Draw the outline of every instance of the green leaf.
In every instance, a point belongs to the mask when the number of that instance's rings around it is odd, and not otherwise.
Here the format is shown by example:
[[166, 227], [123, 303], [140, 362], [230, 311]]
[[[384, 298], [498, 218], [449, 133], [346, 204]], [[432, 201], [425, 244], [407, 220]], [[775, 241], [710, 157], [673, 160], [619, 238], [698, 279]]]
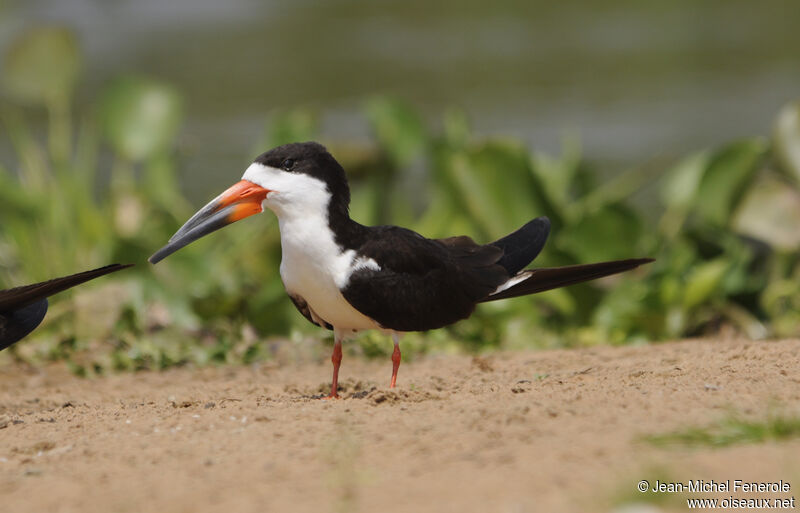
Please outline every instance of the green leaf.
[[9, 48], [6, 54], [2, 80], [8, 93], [20, 101], [37, 104], [47, 104], [70, 97], [78, 77], [81, 66], [81, 56], [76, 37], [71, 30], [60, 27], [43, 27], [29, 30], [16, 39]]
[[719, 258], [711, 261], [705, 262], [696, 266], [688, 277], [684, 295], [683, 305], [686, 310], [691, 309], [708, 301], [718, 290], [727, 270], [729, 269], [729, 264], [727, 260], [723, 258]]
[[409, 165], [422, 151], [426, 145], [427, 135], [421, 120], [415, 111], [407, 104], [399, 100], [380, 97], [376, 97], [366, 103], [366, 114], [380, 144], [386, 150], [396, 166], [401, 167]]
[[556, 234], [558, 247], [574, 256], [577, 261], [586, 262], [609, 260], [630, 257], [642, 235], [642, 222], [639, 215], [629, 207], [621, 204], [607, 206], [594, 212], [586, 214], [583, 218]]
[[772, 280], [761, 295], [760, 302], [768, 315], [773, 333], [778, 336], [796, 337], [800, 330], [800, 278], [796, 272], [787, 279], [778, 279]]
[[537, 216], [549, 214], [538, 181], [532, 171], [528, 152], [523, 146], [506, 141], [491, 141], [465, 150], [444, 151], [434, 169], [442, 191], [456, 207], [463, 209], [463, 213], [469, 216], [482, 237], [500, 237]]
[[580, 142], [577, 138], [571, 137], [564, 140], [562, 147], [562, 155], [554, 158], [544, 153], [534, 151], [531, 156], [532, 166], [533, 171], [539, 178], [548, 198], [552, 203], [565, 209], [569, 206], [570, 198], [570, 190], [573, 186], [581, 161], [581, 147]]
[[759, 164], [767, 149], [767, 142], [761, 138], [747, 140], [735, 143], [714, 154], [708, 167], [702, 177], [694, 203], [695, 211], [706, 221], [718, 226], [727, 226], [738, 201], [759, 168]]
[[661, 182], [660, 192], [661, 202], [669, 209], [684, 209], [689, 207], [696, 197], [701, 180], [710, 160], [709, 152], [698, 152], [682, 160], [665, 174]]
[[786, 173], [800, 183], [800, 101], [795, 101], [783, 107], [776, 118], [774, 132], [774, 150], [777, 158]]
[[623, 330], [628, 333], [635, 331], [642, 331], [636, 325], [644, 320], [647, 307], [645, 299], [649, 291], [648, 285], [644, 281], [626, 280], [616, 286], [605, 295], [593, 314], [593, 323], [610, 333], [616, 330]]
[[777, 249], [783, 251], [794, 251], [800, 248], [800, 191], [773, 175], [759, 179], [748, 191], [736, 212], [733, 222], [734, 229], [740, 233], [765, 242]]
[[470, 137], [470, 125], [465, 111], [454, 109], [448, 109], [443, 116], [443, 127], [444, 137], [449, 145], [459, 147], [466, 145]]
[[109, 85], [103, 95], [101, 106], [101, 118], [105, 136], [115, 151], [127, 160], [135, 162], [147, 160], [166, 149], [173, 143], [181, 121], [181, 98], [177, 91], [169, 85], [150, 79], [139, 77], [125, 77], [116, 80]]

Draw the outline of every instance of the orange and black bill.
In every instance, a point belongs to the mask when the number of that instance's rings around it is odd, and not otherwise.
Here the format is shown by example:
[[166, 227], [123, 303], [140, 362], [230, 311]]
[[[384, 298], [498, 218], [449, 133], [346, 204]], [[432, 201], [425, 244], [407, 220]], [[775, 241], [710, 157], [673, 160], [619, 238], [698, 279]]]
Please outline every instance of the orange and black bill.
[[210, 202], [194, 215], [169, 239], [168, 244], [156, 252], [148, 259], [150, 263], [154, 264], [194, 241], [227, 225], [255, 214], [263, 212], [262, 202], [271, 191], [246, 180], [242, 180], [228, 189], [215, 199]]

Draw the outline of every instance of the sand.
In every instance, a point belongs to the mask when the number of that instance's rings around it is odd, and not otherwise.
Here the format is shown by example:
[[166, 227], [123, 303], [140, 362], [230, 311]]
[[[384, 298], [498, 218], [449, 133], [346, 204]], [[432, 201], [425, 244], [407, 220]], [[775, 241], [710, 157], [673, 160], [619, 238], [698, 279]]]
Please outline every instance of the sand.
[[[0, 501], [8, 512], [350, 512], [686, 511], [685, 496], [636, 492], [638, 481], [705, 479], [789, 482], [791, 492], [747, 497], [792, 497], [800, 483], [800, 440], [773, 441], [720, 448], [652, 445], [643, 436], [714, 423], [733, 414], [753, 419], [800, 414], [800, 340], [754, 342], [735, 340], [691, 340], [650, 346], [504, 353], [480, 357], [434, 356], [400, 366], [399, 388], [388, 390], [391, 362], [344, 357], [342, 400], [313, 399], [327, 387], [330, 362], [172, 370], [83, 379], [71, 376], [62, 364], [41, 368], [1, 367], [0, 372]], [[737, 494], [698, 494], [722, 498]]]

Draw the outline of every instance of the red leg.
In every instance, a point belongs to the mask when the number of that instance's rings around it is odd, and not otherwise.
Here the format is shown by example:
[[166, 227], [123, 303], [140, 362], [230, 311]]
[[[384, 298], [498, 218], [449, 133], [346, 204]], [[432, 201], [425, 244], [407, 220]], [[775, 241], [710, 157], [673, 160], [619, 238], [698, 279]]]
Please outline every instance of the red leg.
[[342, 353], [341, 340], [336, 339], [331, 358], [333, 365], [333, 375], [330, 395], [327, 398], [339, 398], [337, 391], [338, 391], [338, 377], [339, 369], [342, 359]]
[[390, 388], [396, 388], [396, 383], [397, 375], [399, 367], [401, 360], [401, 352], [399, 346], [399, 340], [396, 334], [393, 334], [394, 344], [394, 350], [391, 358], [393, 363], [393, 368], [390, 386]]

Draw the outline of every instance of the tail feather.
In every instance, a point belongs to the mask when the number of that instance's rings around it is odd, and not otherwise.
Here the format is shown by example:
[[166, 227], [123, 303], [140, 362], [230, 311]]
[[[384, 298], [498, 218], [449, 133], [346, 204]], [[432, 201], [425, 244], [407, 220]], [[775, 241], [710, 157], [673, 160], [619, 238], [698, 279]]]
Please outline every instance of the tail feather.
[[490, 244], [503, 250], [503, 255], [497, 263], [506, 269], [509, 276], [514, 276], [535, 259], [544, 247], [550, 230], [550, 222], [548, 218], [543, 216], [532, 220], [514, 232]]
[[0, 312], [7, 312], [19, 309], [37, 302], [56, 293], [63, 291], [77, 285], [101, 276], [127, 268], [134, 264], [112, 264], [100, 268], [50, 280], [35, 284], [18, 287], [6, 290], [0, 290]]
[[524, 271], [510, 280], [511, 286], [497, 290], [479, 302], [485, 302], [527, 295], [575, 284], [627, 271], [655, 260], [650, 258], [640, 258], [569, 266], [553, 268], [543, 268]]

